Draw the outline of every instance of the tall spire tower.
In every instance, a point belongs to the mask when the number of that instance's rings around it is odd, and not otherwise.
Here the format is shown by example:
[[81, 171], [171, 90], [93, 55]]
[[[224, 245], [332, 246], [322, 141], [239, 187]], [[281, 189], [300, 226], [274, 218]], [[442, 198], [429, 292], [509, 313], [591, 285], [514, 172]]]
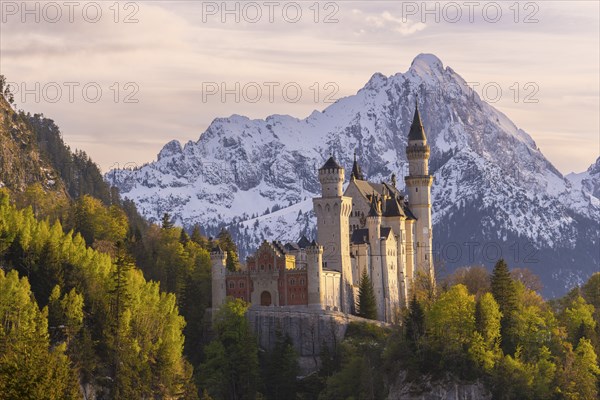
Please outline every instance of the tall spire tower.
[[417, 103], [415, 101], [415, 111], [408, 137], [406, 152], [409, 165], [409, 175], [405, 177], [406, 189], [409, 199], [410, 209], [416, 218], [414, 240], [416, 248], [415, 270], [427, 273], [433, 278], [432, 241], [431, 196], [431, 188], [434, 178], [429, 174], [428, 163], [430, 155], [430, 150], [422, 123]]

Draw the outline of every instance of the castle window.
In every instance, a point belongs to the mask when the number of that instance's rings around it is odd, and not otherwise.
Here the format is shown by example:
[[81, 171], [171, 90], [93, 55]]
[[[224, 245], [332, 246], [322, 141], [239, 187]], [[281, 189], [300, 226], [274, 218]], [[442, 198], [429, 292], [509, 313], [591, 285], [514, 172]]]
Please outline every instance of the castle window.
[[418, 188], [415, 188], [415, 191], [418, 192]]
[[268, 266], [270, 271], [272, 271], [272, 266], [270, 263]]
[[296, 280], [292, 278], [290, 281], [291, 286], [292, 285], [295, 285], [296, 284]]
[[235, 287], [235, 282], [229, 282], [229, 287], [230, 289], [234, 289]]
[[245, 286], [244, 282], [242, 280], [240, 283], [239, 281], [239, 286], [240, 288], [244, 288]]
[[291, 296], [292, 301], [293, 300], [295, 299], [295, 295], [293, 293]]
[[305, 284], [305, 283], [304, 279], [300, 279], [300, 284], [301, 286]]
[[264, 271], [264, 266], [262, 263], [260, 266], [260, 270], [263, 271]]

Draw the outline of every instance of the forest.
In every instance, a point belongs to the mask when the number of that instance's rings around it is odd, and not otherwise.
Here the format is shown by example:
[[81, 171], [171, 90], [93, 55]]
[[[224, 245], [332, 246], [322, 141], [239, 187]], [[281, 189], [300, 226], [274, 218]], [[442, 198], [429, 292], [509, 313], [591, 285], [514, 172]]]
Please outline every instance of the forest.
[[[560, 299], [544, 300], [539, 294], [540, 282], [528, 269], [512, 268], [500, 259], [491, 272], [480, 266], [463, 267], [432, 285], [427, 277], [418, 277], [409, 307], [399, 312], [398, 323], [383, 328], [367, 322], [350, 324], [344, 340], [322, 351], [319, 371], [302, 377], [294, 345], [284, 333], [278, 332], [276, 345], [269, 351], [260, 348], [245, 315], [248, 304], [231, 298], [212, 315], [205, 311], [211, 306], [210, 251], [217, 244], [229, 254], [227, 268], [239, 269], [236, 246], [225, 229], [215, 239], [203, 236], [199, 225], [188, 231], [174, 225], [168, 212], [157, 225], [141, 218], [134, 204], [106, 185], [97, 166], [82, 152], [73, 152], [65, 144], [53, 120], [4, 108], [0, 131], [22, 139], [22, 148], [38, 153], [41, 161], [52, 168], [59, 184], [50, 187], [41, 180], [0, 188], [0, 400], [17, 399], [258, 399], [388, 399], [399, 376], [417, 387], [424, 382], [449, 378], [457, 382], [480, 382], [494, 399], [597, 399], [600, 388], [600, 272]], [[358, 315], [368, 320], [375, 313], [372, 285], [367, 275], [361, 279]]]

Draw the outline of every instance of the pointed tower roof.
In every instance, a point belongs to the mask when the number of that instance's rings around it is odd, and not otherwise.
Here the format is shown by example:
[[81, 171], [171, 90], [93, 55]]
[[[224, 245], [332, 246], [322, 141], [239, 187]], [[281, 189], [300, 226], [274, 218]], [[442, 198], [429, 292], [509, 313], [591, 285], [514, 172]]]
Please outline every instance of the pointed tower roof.
[[343, 169], [337, 162], [332, 155], [320, 169], [320, 170], [327, 169]]
[[393, 217], [400, 216], [406, 216], [396, 197], [393, 197], [387, 201], [384, 215], [387, 216]]
[[420, 141], [425, 141], [426, 138], [419, 111], [417, 103], [415, 100], [415, 111], [412, 124], [411, 125], [408, 138], [409, 141], [417, 140]]
[[356, 155], [356, 150], [354, 153], [354, 161], [352, 170], [351, 177], [358, 180], [364, 180], [364, 177], [360, 168], [360, 167], [357, 162]]
[[368, 215], [369, 217], [376, 216], [381, 216], [381, 211], [380, 207], [379, 200], [375, 194], [373, 194], [371, 198], [370, 210], [369, 211]]

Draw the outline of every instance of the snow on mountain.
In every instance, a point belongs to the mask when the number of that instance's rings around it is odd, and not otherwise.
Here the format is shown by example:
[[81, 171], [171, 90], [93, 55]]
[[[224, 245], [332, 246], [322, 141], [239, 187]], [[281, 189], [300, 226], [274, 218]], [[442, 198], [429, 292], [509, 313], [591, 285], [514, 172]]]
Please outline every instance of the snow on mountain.
[[216, 119], [196, 142], [181, 143], [171, 140], [160, 152], [156, 161], [134, 170], [114, 170], [107, 173], [106, 179], [137, 204], [141, 213], [155, 222], [167, 211], [187, 228], [197, 223], [210, 235], [227, 224], [244, 255], [255, 249], [262, 239], [295, 240], [302, 234], [312, 235], [314, 228], [311, 198], [320, 193], [316, 172], [331, 152], [349, 172], [355, 150], [365, 175], [372, 181], [389, 180], [393, 172], [399, 177], [406, 175], [406, 140], [417, 98], [431, 149], [430, 167], [435, 177], [433, 188], [434, 241], [440, 270], [473, 263], [491, 264], [501, 255], [513, 266], [529, 267], [542, 276], [548, 296], [560, 293], [600, 268], [598, 253], [600, 210], [599, 161], [585, 173], [563, 177], [539, 150], [531, 136], [513, 124], [508, 117], [480, 99], [461, 77], [434, 55], [422, 54], [415, 58], [409, 70], [389, 77], [376, 73], [357, 94], [341, 99], [321, 112], [315, 111], [304, 120], [282, 115], [272, 115], [263, 120], [253, 120], [237, 115]]

